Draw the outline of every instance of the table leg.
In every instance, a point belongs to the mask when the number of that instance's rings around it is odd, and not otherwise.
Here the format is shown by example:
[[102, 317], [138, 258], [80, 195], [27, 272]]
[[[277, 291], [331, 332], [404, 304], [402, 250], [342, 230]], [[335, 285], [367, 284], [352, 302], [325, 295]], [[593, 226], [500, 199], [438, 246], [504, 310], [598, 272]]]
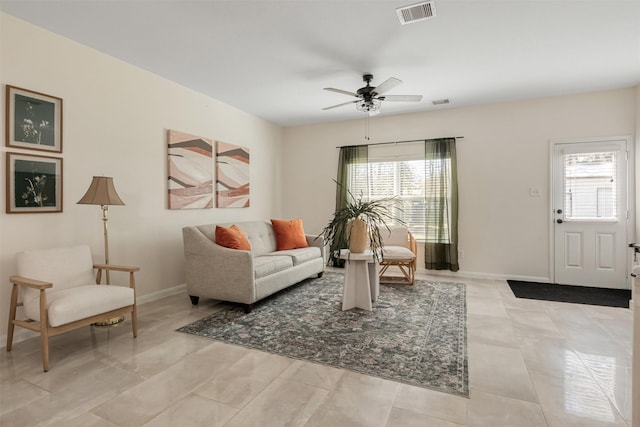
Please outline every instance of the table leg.
[[379, 264], [375, 261], [368, 264], [368, 269], [369, 281], [371, 300], [376, 303], [379, 295]]

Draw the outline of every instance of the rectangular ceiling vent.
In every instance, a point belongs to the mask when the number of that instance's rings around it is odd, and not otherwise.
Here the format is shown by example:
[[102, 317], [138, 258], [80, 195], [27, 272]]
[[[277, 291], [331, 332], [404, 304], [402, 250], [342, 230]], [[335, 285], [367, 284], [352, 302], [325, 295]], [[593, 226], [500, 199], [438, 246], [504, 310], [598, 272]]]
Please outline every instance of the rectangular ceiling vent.
[[404, 25], [426, 20], [435, 16], [435, 1], [430, 1], [426, 2], [423, 2], [395, 9], [401, 24]]

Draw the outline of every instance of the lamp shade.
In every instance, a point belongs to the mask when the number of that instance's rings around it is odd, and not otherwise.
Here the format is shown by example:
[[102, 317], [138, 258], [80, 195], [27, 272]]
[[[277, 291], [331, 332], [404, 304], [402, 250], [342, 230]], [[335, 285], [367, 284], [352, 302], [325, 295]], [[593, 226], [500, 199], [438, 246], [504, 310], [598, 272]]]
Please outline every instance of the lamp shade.
[[76, 204], [107, 205], [125, 205], [117, 193], [114, 186], [112, 177], [106, 177], [102, 176], [100, 177], [94, 176], [89, 188], [81, 199]]

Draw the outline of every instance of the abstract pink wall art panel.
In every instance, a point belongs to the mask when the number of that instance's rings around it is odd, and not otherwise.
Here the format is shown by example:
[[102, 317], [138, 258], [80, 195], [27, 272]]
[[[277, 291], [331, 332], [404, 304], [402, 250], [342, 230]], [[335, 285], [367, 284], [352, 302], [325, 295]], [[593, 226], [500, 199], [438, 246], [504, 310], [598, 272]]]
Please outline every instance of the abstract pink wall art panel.
[[244, 147], [217, 141], [217, 151], [216, 155], [217, 173], [217, 208], [245, 208], [250, 206], [250, 189], [249, 174], [250, 158], [249, 149]]
[[168, 130], [168, 209], [192, 209], [213, 208], [213, 147], [212, 140], [173, 130]]

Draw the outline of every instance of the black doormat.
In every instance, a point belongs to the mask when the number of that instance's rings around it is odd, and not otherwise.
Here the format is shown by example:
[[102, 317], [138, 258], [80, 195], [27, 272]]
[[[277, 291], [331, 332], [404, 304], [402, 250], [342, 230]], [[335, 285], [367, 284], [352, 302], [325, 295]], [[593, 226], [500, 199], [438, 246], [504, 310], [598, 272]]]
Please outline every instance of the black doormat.
[[507, 280], [512, 291], [517, 298], [521, 298], [561, 302], [585, 304], [614, 307], [629, 308], [629, 301], [631, 298], [631, 290], [598, 288], [581, 286], [565, 285], [532, 282], [512, 280]]

